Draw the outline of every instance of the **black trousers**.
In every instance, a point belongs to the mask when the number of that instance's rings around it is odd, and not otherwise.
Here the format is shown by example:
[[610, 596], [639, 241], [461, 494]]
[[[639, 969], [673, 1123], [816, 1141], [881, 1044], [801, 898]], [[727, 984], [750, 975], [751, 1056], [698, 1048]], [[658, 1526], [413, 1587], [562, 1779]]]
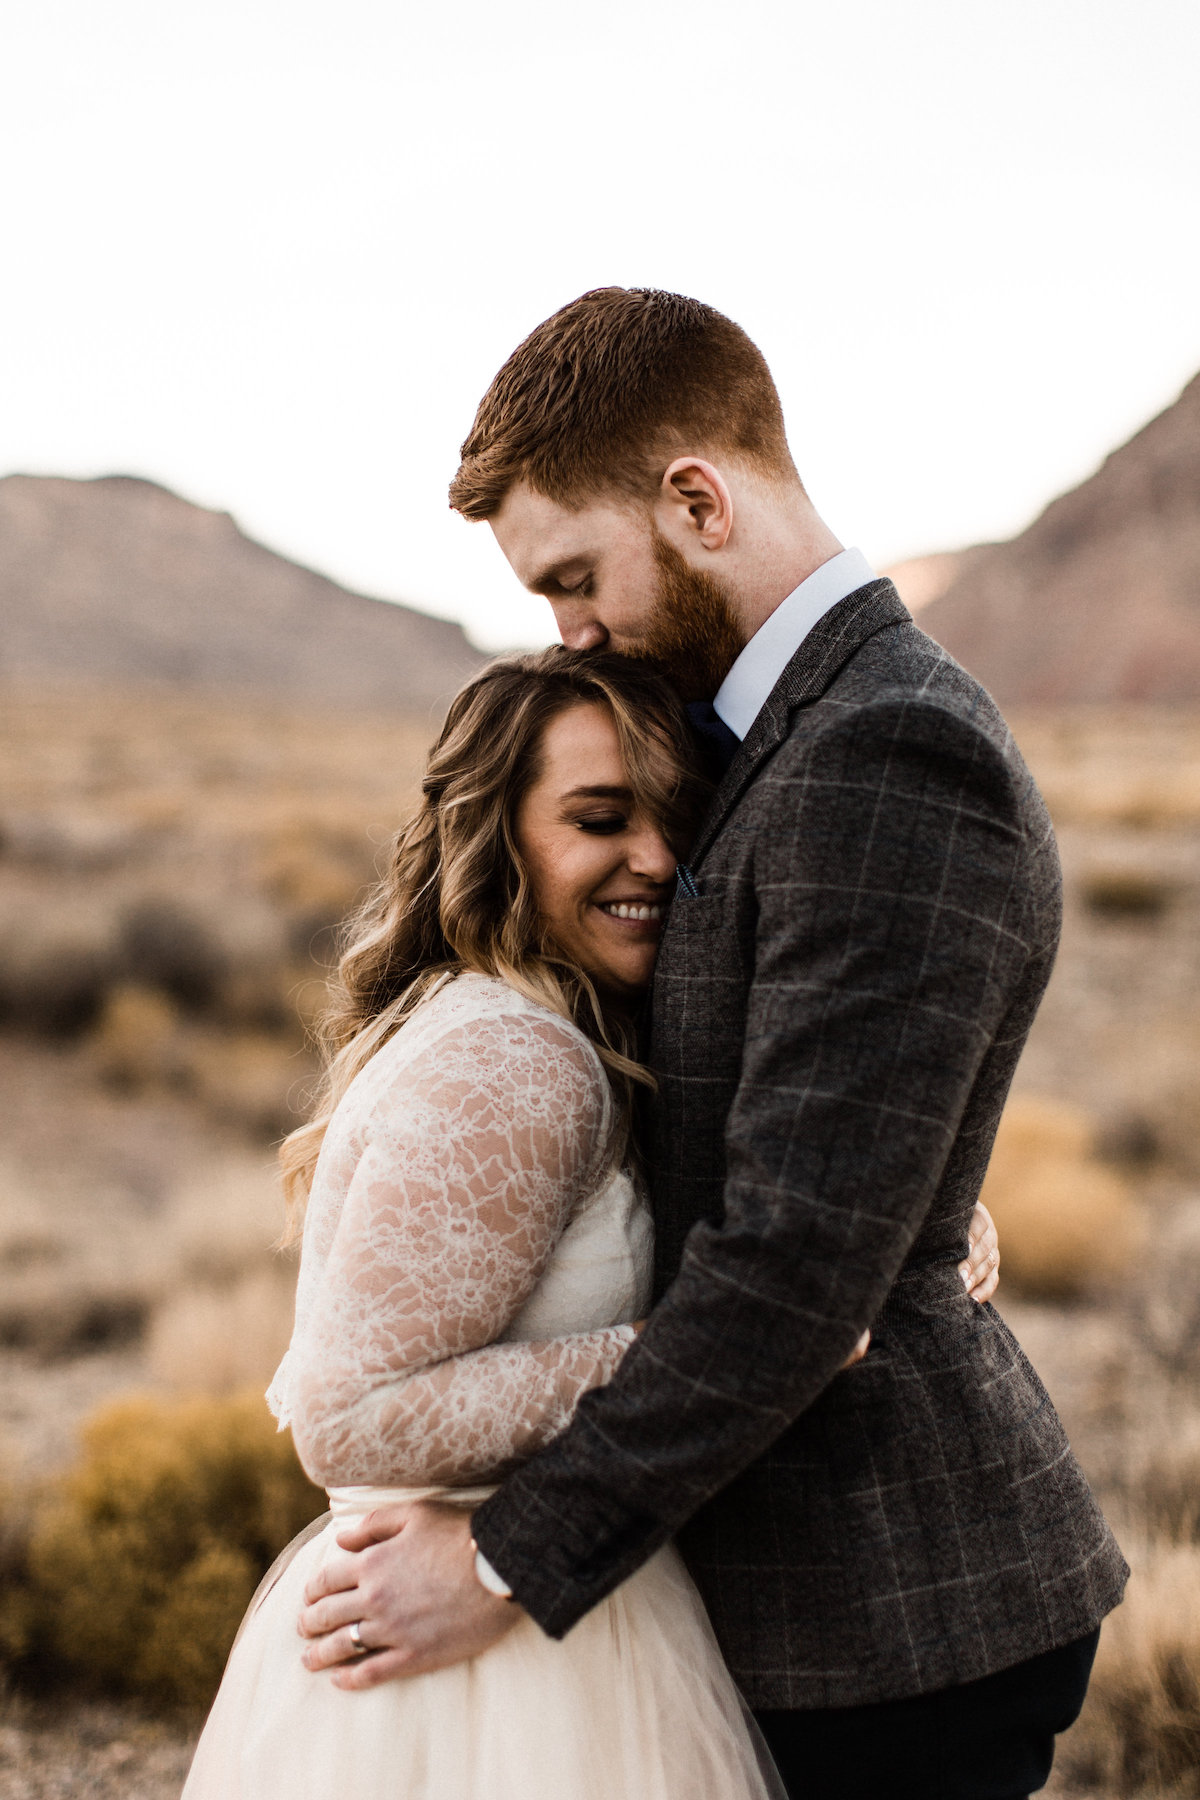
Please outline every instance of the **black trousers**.
[[755, 1715], [793, 1800], [1024, 1800], [1045, 1785], [1052, 1765], [1056, 1735], [1072, 1725], [1082, 1706], [1099, 1638], [1099, 1629], [1085, 1638], [970, 1683], [907, 1699], [838, 1709], [765, 1711]]

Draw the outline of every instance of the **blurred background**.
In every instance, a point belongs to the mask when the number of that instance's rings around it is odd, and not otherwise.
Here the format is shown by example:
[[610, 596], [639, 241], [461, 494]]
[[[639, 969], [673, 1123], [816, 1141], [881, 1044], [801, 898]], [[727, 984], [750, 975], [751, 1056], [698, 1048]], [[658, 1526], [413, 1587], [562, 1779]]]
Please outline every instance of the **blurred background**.
[[294, 1266], [275, 1255], [274, 1144], [302, 1116], [313, 1068], [305, 1032], [320, 1005], [334, 932], [414, 796], [424, 748], [454, 687], [494, 650], [549, 641], [549, 611], [519, 590], [486, 531], [449, 514], [444, 493], [479, 397], [507, 354], [537, 321], [587, 287], [610, 282], [695, 292], [745, 325], [776, 373], [798, 467], [832, 528], [893, 574], [921, 623], [993, 690], [1046, 794], [1061, 840], [1068, 899], [1062, 956], [1015, 1085], [985, 1193], [1002, 1229], [1002, 1309], [1043, 1374], [1137, 1571], [1128, 1602], [1107, 1629], [1089, 1709], [1061, 1752], [1055, 1793], [1165, 1800], [1200, 1795], [1200, 281], [1197, 9], [1180, 1], [843, 0], [843, 4], [644, 5], [418, 8], [365, 0], [209, 0], [208, 6], [42, 0], [0, 31], [4, 281], [0, 286], [0, 1297], [0, 1795], [172, 1794], [246, 1597], [275, 1548], [320, 1507], [259, 1399], [288, 1334]]

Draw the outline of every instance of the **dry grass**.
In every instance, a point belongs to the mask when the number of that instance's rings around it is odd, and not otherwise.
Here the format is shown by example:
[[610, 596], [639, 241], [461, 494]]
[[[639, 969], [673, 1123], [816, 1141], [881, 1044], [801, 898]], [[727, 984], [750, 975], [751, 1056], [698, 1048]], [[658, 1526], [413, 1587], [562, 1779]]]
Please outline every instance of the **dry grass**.
[[1130, 1111], [1147, 1122], [1165, 1156], [1177, 1167], [1192, 1174], [1200, 1173], [1200, 1014], [1197, 1010], [1197, 994], [1184, 991], [1177, 996], [1174, 1008], [1151, 1019], [1130, 1019], [1122, 1026], [1116, 1019], [1106, 1026], [1101, 1045], [1121, 1065], [1125, 1100]]
[[158, 1385], [177, 1392], [222, 1395], [252, 1388], [263, 1391], [274, 1372], [290, 1338], [294, 1299], [295, 1263], [272, 1252], [282, 1221], [282, 1201], [274, 1167], [240, 1159], [211, 1164], [197, 1175], [184, 1179], [175, 1191], [161, 1231], [173, 1274], [152, 1312], [146, 1342], [147, 1371]]
[[161, 690], [65, 687], [36, 691], [24, 687], [0, 693], [0, 790], [5, 796], [5, 834], [12, 849], [64, 867], [102, 869], [180, 828], [212, 841], [241, 841], [257, 856], [274, 838], [347, 844], [390, 831], [413, 798], [423, 756], [437, 723], [427, 716], [322, 711], [317, 708]]
[[[17, 1164], [0, 1163], [0, 1271], [4, 1275], [0, 1304], [0, 1346], [33, 1350], [43, 1357], [62, 1356], [136, 1339], [146, 1324], [158, 1272], [150, 1267], [133, 1221], [113, 1221], [108, 1231], [98, 1231], [87, 1206], [60, 1206], [54, 1189], [39, 1189]], [[76, 1234], [72, 1225], [81, 1212], [86, 1218], [85, 1235]]]
[[[1196, 1800], [1200, 1770], [1200, 1542], [1197, 1531], [1200, 1490], [1200, 1396], [1193, 1381], [1160, 1355], [1142, 1327], [1143, 1297], [1134, 1285], [1093, 1304], [1056, 1305], [1000, 1302], [1001, 1309], [1044, 1378], [1076, 1451], [1116, 1531], [1133, 1572], [1124, 1603], [1104, 1623], [1095, 1675], [1081, 1720], [1062, 1740], [1049, 1795], [1065, 1800]], [[1179, 1263], [1181, 1278], [1200, 1287], [1200, 1240], [1186, 1242], [1168, 1218], [1164, 1249]], [[1200, 1193], [1179, 1214], [1200, 1219]]]
[[282, 1225], [282, 1200], [274, 1157], [269, 1153], [254, 1157], [231, 1153], [223, 1158], [211, 1157], [204, 1166], [184, 1173], [173, 1187], [161, 1223], [161, 1236], [168, 1249], [178, 1286], [194, 1281], [218, 1285], [234, 1281], [265, 1264]]
[[[100, 1171], [89, 1187], [74, 1170], [49, 1180], [13, 1162], [0, 1165], [0, 1267], [4, 1280], [0, 1311], [0, 1344], [51, 1360], [136, 1342], [148, 1331], [155, 1352], [149, 1371], [153, 1378], [176, 1386], [182, 1344], [189, 1341], [196, 1358], [193, 1387], [226, 1392], [239, 1366], [247, 1383], [265, 1372], [271, 1346], [286, 1340], [295, 1268], [272, 1251], [282, 1225], [282, 1205], [273, 1155], [211, 1150], [175, 1179], [150, 1218], [136, 1195], [114, 1194]], [[207, 1320], [212, 1353], [201, 1355], [201, 1322]]]
[[1123, 1273], [1140, 1244], [1144, 1229], [1130, 1182], [1096, 1156], [1096, 1128], [1082, 1110], [1045, 1098], [1016, 1096], [1005, 1109], [982, 1195], [996, 1221], [1001, 1241], [1005, 1279], [1029, 1294], [1058, 1299], [1084, 1292], [1091, 1284]]
[[1156, 1537], [1172, 1544], [1200, 1546], [1200, 1417], [1177, 1410], [1161, 1440], [1150, 1447], [1131, 1483], [1141, 1522]]
[[1118, 825], [1139, 828], [1194, 825], [1200, 821], [1200, 711], [1194, 707], [1082, 707], [1014, 713], [1010, 719], [1015, 737], [1046, 798], [1056, 824]]
[[0, 718], [0, 1022], [12, 1029], [70, 1036], [87, 1033], [99, 1075], [128, 1091], [168, 1086], [193, 1095], [213, 1116], [269, 1138], [290, 1129], [312, 1065], [305, 1055], [306, 1030], [319, 1006], [335, 928], [374, 873], [375, 858], [411, 806], [433, 720], [336, 715], [167, 693], [67, 691], [5, 694]]
[[289, 1271], [264, 1270], [247, 1275], [228, 1287], [201, 1286], [180, 1290], [154, 1313], [148, 1334], [145, 1358], [156, 1383], [178, 1392], [223, 1395], [251, 1389], [261, 1392], [266, 1387], [286, 1350], [292, 1327], [294, 1284]]
[[1161, 1800], [1164, 1795], [1190, 1800], [1200, 1794], [1200, 1547], [1157, 1541], [1125, 1548], [1134, 1572], [1125, 1602], [1105, 1623], [1088, 1699], [1079, 1722], [1060, 1745], [1058, 1786], [1136, 1800]]

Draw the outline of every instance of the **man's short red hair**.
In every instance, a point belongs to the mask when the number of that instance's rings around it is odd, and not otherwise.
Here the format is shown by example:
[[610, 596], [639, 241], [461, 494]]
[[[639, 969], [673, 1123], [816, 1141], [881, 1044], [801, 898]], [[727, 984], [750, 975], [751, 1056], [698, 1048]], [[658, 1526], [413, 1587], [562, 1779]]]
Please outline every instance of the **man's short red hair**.
[[554, 501], [572, 505], [605, 490], [619, 489], [644, 498], [653, 493], [666, 466], [679, 454], [732, 455], [776, 479], [796, 481], [777, 392], [763, 356], [744, 331], [725, 316], [695, 299], [656, 290], [608, 287], [589, 291], [539, 325], [502, 366], [481, 402], [450, 491], [450, 506], [467, 518], [484, 519], [497, 512], [510, 488], [521, 480]]

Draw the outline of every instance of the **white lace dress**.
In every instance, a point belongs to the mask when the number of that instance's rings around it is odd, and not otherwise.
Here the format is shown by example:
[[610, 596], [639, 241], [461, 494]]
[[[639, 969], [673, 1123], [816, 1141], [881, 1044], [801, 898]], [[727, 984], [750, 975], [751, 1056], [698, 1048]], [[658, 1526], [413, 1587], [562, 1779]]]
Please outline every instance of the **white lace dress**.
[[432, 1492], [469, 1504], [564, 1427], [581, 1395], [611, 1376], [649, 1303], [652, 1242], [648, 1208], [620, 1163], [619, 1125], [608, 1082], [593, 1046], [570, 1024], [496, 980], [468, 974], [440, 988], [359, 1074], [330, 1122], [306, 1220], [292, 1342], [268, 1397], [312, 1477], [329, 1487], [334, 1520], [305, 1540], [248, 1612], [196, 1754], [184, 1800], [674, 1800], [765, 1800], [781, 1793], [717, 1649], [700, 1601], [673, 1549], [664, 1549], [557, 1643], [526, 1617], [483, 1656], [453, 1668], [351, 1694], [303, 1668], [296, 1622], [304, 1588], [347, 1518], [389, 1498]]

